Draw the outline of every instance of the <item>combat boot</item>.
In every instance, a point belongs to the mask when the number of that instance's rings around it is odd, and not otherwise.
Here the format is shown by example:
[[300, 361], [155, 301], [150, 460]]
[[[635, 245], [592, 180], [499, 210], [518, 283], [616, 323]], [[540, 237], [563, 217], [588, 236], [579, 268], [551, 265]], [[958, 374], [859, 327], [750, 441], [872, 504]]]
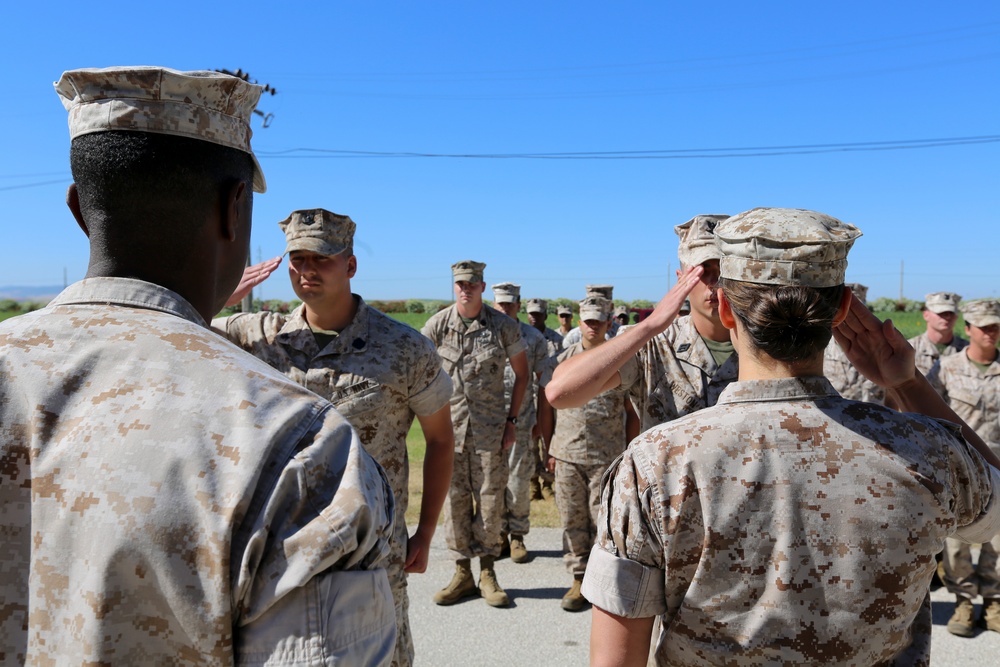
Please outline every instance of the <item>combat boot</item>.
[[955, 610], [946, 627], [951, 634], [962, 637], [971, 637], [975, 634], [974, 625], [974, 607], [971, 600], [963, 597], [957, 597], [956, 601]]
[[452, 605], [463, 599], [476, 596], [479, 592], [472, 574], [470, 559], [458, 559], [456, 563], [456, 571], [450, 583], [443, 589], [437, 592], [433, 598], [434, 602], [439, 605]]
[[555, 493], [551, 482], [546, 481], [543, 482], [541, 491], [544, 500], [551, 500], [555, 498]]
[[511, 534], [510, 538], [509, 547], [509, 554], [512, 562], [520, 564], [528, 561], [528, 552], [524, 543], [523, 536]]
[[508, 596], [498, 583], [494, 568], [494, 558], [490, 556], [480, 557], [480, 568], [479, 593], [491, 607], [507, 607], [510, 602]]
[[575, 575], [572, 586], [569, 590], [563, 597], [561, 601], [561, 608], [568, 611], [580, 611], [585, 608], [587, 601], [582, 594], [581, 590], [582, 580], [582, 575]]
[[1000, 599], [989, 599], [984, 601], [981, 619], [982, 625], [988, 630], [995, 632], [1000, 632]]

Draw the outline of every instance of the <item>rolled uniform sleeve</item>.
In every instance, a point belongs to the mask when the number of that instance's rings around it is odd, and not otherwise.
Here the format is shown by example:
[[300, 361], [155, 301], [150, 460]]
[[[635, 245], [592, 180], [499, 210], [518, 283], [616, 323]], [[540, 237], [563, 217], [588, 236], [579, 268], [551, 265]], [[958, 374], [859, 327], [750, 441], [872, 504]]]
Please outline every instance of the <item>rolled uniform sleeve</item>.
[[641, 470], [641, 463], [633, 457], [637, 454], [630, 448], [611, 465], [602, 482], [602, 503], [598, 523], [597, 537], [587, 567], [582, 592], [591, 603], [612, 614], [628, 618], [641, 618], [663, 614], [666, 610], [663, 552], [656, 531], [651, 527], [658, 522], [651, 517], [654, 507], [653, 490], [646, 481], [647, 477]]
[[449, 403], [453, 392], [453, 383], [451, 377], [443, 369], [441, 359], [433, 345], [426, 337], [421, 337], [421, 350], [415, 354], [416, 358], [408, 370], [409, 394], [409, 406], [417, 416], [425, 416], [433, 414]]
[[389, 551], [394, 501], [383, 471], [361, 446], [353, 429], [330, 407], [311, 424], [265, 496], [257, 499], [248, 514], [246, 548], [233, 556], [242, 559], [234, 582], [235, 608], [239, 611], [236, 646], [239, 664], [381, 664], [391, 659], [395, 640], [394, 606], [383, 562]]

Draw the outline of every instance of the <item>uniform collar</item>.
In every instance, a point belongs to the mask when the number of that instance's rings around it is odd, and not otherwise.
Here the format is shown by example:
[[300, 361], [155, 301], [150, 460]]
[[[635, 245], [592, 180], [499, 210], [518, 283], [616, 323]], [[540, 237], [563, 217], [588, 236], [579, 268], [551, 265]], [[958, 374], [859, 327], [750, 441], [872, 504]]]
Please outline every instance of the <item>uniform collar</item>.
[[205, 327], [209, 325], [186, 299], [171, 290], [156, 284], [132, 278], [108, 277], [86, 278], [68, 287], [50, 302], [50, 306], [89, 304], [101, 304], [148, 309], [158, 311], [177, 316]]
[[327, 346], [320, 350], [315, 342], [315, 338], [304, 316], [304, 304], [293, 311], [277, 335], [276, 341], [315, 356], [331, 354], [348, 354], [361, 352], [367, 349], [370, 336], [369, 307], [359, 295], [351, 294], [357, 304], [357, 311], [351, 322]]
[[717, 404], [756, 402], [803, 400], [813, 400], [830, 396], [837, 397], [839, 395], [827, 379], [822, 376], [801, 377], [742, 381], [737, 381], [730, 384], [720, 394]]

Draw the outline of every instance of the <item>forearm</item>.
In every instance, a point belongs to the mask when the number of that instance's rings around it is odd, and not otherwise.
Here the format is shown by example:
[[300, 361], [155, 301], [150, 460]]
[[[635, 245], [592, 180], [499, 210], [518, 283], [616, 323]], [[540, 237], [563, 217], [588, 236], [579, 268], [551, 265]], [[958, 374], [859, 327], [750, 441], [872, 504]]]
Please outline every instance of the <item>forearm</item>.
[[941, 397], [923, 375], [917, 372], [911, 380], [891, 389], [887, 389], [887, 398], [902, 411], [918, 413], [952, 422], [961, 426], [963, 437], [994, 467], [1000, 469], [1000, 460], [982, 439]]
[[552, 379], [545, 389], [547, 399], [552, 406], [559, 409], [583, 406], [597, 395], [618, 385], [620, 381], [618, 370], [658, 333], [652, 326], [645, 326], [643, 322], [590, 350], [570, 357], [561, 362], [554, 371]]
[[590, 648], [590, 663], [592, 667], [644, 667], [647, 663], [654, 617], [633, 619], [625, 618], [609, 613], [594, 605], [592, 612]]

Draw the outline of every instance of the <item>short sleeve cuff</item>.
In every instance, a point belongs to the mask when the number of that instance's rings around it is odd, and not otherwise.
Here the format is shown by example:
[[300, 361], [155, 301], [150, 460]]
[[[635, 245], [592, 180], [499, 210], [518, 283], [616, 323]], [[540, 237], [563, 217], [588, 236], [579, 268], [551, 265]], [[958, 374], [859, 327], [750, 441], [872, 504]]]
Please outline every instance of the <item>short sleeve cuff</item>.
[[656, 616], [665, 613], [664, 571], [613, 555], [596, 545], [591, 551], [582, 588], [583, 595], [592, 604], [612, 614], [626, 618], [642, 618]]
[[518, 339], [516, 342], [506, 347], [505, 349], [508, 359], [513, 357], [527, 349], [523, 339]]
[[956, 529], [955, 536], [970, 543], [980, 543], [987, 542], [1000, 533], [1000, 470], [994, 468], [988, 464], [985, 464], [989, 469], [992, 492], [990, 500], [982, 515], [970, 524]]
[[449, 404], [453, 389], [452, 379], [443, 369], [439, 369], [438, 374], [428, 386], [410, 399], [410, 408], [419, 416], [427, 416], [435, 413], [443, 407]]

